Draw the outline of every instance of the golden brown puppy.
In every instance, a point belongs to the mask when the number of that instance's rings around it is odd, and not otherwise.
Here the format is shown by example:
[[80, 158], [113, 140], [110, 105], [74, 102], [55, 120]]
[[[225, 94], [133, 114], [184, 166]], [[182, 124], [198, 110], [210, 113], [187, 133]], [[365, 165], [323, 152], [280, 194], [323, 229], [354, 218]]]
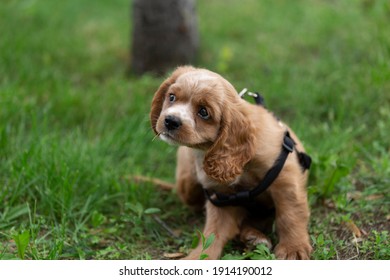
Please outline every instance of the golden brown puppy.
[[[171, 76], [162, 83], [153, 98], [150, 116], [153, 130], [163, 140], [171, 144], [179, 145], [177, 158], [176, 185], [179, 196], [183, 202], [198, 209], [206, 206], [206, 222], [203, 233], [206, 237], [214, 233], [216, 237], [214, 243], [203, 253], [207, 254], [209, 259], [219, 259], [226, 242], [236, 237], [252, 244], [264, 243], [271, 248], [270, 240], [258, 229], [258, 218], [269, 209], [275, 207], [275, 217], [276, 229], [279, 241], [274, 250], [278, 259], [309, 259], [311, 250], [307, 226], [309, 217], [306, 189], [308, 172], [302, 169], [297, 152], [305, 150], [294, 133], [263, 107], [254, 105], [240, 98], [233, 86], [221, 76], [211, 71], [186, 66], [177, 68]], [[205, 198], [203, 188], [210, 191], [228, 194], [255, 188], [278, 159], [286, 130], [290, 131], [291, 136], [295, 143], [294, 151], [288, 156], [282, 170], [270, 187], [254, 199], [258, 207], [232, 206], [218, 207]], [[187, 259], [198, 259], [202, 249], [200, 245], [188, 255]]]

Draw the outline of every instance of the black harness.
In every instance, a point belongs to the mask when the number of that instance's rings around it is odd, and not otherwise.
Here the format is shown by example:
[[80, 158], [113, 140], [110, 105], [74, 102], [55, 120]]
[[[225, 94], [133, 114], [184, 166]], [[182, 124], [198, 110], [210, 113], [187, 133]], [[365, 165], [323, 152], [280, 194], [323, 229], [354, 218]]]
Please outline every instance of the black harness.
[[[211, 192], [205, 188], [204, 191], [206, 198], [214, 205], [218, 207], [231, 206], [248, 206], [254, 203], [255, 198], [267, 189], [274, 181], [282, 170], [287, 158], [289, 154], [293, 152], [295, 147], [295, 143], [287, 130], [284, 135], [281, 151], [273, 166], [268, 171], [258, 186], [250, 190], [241, 191], [231, 194], [227, 194], [215, 192]], [[301, 165], [303, 172], [311, 167], [311, 157], [302, 152], [297, 151], [298, 159]], [[257, 105], [264, 106], [264, 99], [259, 93], [249, 93], [249, 95], [253, 96]]]

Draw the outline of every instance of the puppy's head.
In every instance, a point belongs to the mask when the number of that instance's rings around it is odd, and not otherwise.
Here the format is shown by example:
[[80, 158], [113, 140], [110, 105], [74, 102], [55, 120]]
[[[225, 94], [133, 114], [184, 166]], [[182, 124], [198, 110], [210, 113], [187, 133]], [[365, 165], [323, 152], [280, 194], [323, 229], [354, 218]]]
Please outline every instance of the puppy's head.
[[155, 94], [150, 115], [152, 127], [156, 134], [163, 140], [172, 144], [184, 145], [193, 148], [205, 150], [204, 169], [207, 175], [218, 182], [225, 183], [232, 182], [237, 176], [241, 174], [244, 166], [254, 156], [254, 133], [246, 114], [244, 102], [238, 96], [233, 86], [219, 75], [208, 70], [189, 67], [179, 67], [169, 78], [164, 81]]

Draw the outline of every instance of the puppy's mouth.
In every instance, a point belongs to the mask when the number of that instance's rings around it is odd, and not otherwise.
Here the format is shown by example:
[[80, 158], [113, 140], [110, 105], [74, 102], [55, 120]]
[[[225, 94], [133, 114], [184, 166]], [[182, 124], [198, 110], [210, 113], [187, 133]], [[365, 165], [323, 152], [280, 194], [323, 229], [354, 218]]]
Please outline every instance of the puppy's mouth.
[[163, 132], [159, 132], [157, 136], [164, 141], [170, 144], [175, 145], [183, 145], [183, 143], [177, 139], [177, 138], [172, 132], [168, 131], [161, 131]]
[[214, 143], [210, 141], [207, 141], [199, 143], [187, 143], [181, 140], [176, 136], [172, 133], [169, 131], [162, 131], [164, 132], [160, 132], [155, 136], [158, 137], [165, 142], [171, 145], [180, 146], [186, 146], [190, 148], [198, 149], [202, 150], [206, 150]]

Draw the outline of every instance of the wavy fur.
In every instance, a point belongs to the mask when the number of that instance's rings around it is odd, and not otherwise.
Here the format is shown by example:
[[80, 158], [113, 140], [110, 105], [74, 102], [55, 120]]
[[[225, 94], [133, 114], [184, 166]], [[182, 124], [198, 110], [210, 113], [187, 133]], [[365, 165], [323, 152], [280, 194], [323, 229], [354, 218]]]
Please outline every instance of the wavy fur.
[[[244, 207], [226, 207], [218, 208], [205, 199], [202, 188], [211, 189], [220, 192], [231, 193], [237, 190], [251, 189], [257, 186], [279, 155], [285, 131], [289, 130], [292, 137], [296, 143], [297, 150], [304, 152], [302, 144], [292, 130], [274, 117], [271, 113], [261, 106], [257, 106], [242, 100], [229, 82], [219, 75], [210, 71], [187, 66], [178, 68], [161, 85], [155, 94], [152, 103], [150, 117], [153, 130], [163, 141], [179, 145], [176, 172], [176, 188], [180, 199], [190, 207], [198, 210], [206, 208], [206, 222], [203, 232], [205, 236], [216, 234], [215, 242], [204, 252], [201, 244], [188, 255], [187, 259], [198, 259], [201, 254], [207, 254], [210, 259], [218, 259], [227, 241], [236, 237], [252, 245], [263, 243], [271, 248], [271, 240], [265, 235], [272, 227], [273, 217], [279, 241], [274, 250], [277, 257], [281, 259], [310, 259], [311, 247], [307, 228], [310, 214], [307, 201], [306, 184], [309, 172], [302, 172], [296, 150], [290, 155], [278, 177], [268, 189], [256, 198], [256, 204], [249, 210]], [[170, 119], [180, 120], [173, 128], [166, 123]], [[264, 217], [274, 209], [275, 216]], [[206, 109], [208, 114], [205, 118], [201, 113]]]

